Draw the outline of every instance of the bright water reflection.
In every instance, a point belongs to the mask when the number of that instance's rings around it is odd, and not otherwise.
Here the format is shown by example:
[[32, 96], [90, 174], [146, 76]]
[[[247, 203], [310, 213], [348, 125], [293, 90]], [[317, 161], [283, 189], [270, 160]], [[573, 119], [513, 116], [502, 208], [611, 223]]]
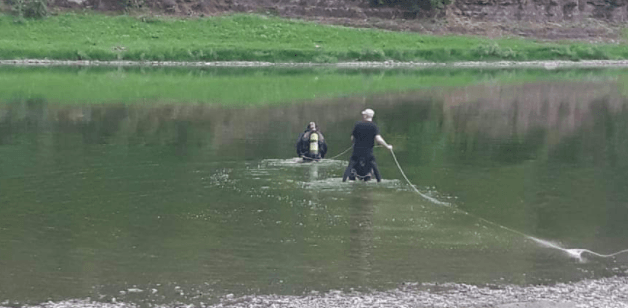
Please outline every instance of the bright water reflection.
[[[623, 275], [628, 269], [628, 255], [607, 259], [591, 257], [584, 264], [499, 226], [572, 247], [608, 253], [627, 248], [628, 116], [626, 101], [614, 83], [583, 81], [480, 86], [438, 91], [373, 96], [279, 107], [236, 109], [197, 105], [129, 106], [125, 105], [65, 106], [32, 100], [0, 105], [0, 267], [0, 304], [36, 303], [89, 297], [96, 302], [123, 301], [142, 304], [210, 304], [227, 294], [297, 294], [334, 289], [387, 290], [406, 282], [449, 282], [475, 284], [535, 284]], [[310, 120], [318, 121], [328, 139], [330, 156], [344, 151], [350, 144], [347, 136], [365, 105], [374, 109], [383, 135], [392, 144], [405, 172], [422, 193], [453, 206], [440, 206], [416, 194], [401, 175], [389, 153], [379, 147], [375, 152], [385, 180], [381, 183], [341, 183], [347, 155], [313, 164], [297, 163], [293, 158], [293, 140]]]

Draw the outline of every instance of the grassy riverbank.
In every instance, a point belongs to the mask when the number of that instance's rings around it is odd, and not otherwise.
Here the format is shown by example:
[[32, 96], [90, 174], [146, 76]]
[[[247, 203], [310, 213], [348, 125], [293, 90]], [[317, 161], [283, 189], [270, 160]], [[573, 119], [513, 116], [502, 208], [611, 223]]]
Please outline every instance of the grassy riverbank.
[[505, 83], [538, 82], [554, 80], [596, 80], [622, 83], [628, 79], [628, 73], [624, 70], [606, 70], [592, 69], [547, 71], [543, 69], [513, 70], [487, 69], [470, 69], [382, 70], [330, 69], [324, 68], [298, 69], [208, 68], [126, 68], [122, 69], [93, 67], [89, 68], [64, 67], [52, 68], [4, 67], [0, 72], [0, 104], [33, 99], [40, 99], [57, 104], [89, 104], [112, 103], [134, 104], [149, 103], [202, 103], [232, 106], [285, 104], [314, 100], [398, 92], [431, 88], [437, 90], [449, 86], [463, 86], [484, 83]]
[[23, 20], [17, 23], [14, 16], [0, 15], [0, 59], [114, 60], [191, 61], [246, 61], [301, 62], [374, 61], [427, 61], [431, 62], [517, 60], [573, 60], [596, 59], [628, 59], [628, 49], [627, 45], [574, 43], [545, 43], [519, 39], [502, 39], [494, 40], [478, 37], [448, 36], [434, 36], [369, 29], [358, 29], [334, 26], [256, 15], [238, 15], [192, 19], [116, 16], [109, 16], [97, 14], [69, 13], [38, 20]]

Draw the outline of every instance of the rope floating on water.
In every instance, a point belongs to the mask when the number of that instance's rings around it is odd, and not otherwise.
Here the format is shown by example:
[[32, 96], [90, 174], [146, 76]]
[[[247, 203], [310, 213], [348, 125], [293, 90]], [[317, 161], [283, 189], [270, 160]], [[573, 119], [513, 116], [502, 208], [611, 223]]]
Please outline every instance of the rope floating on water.
[[[626, 249], [609, 254], [602, 254], [586, 249], [566, 249], [548, 241], [539, 239], [521, 232], [504, 226], [469, 213], [460, 209], [454, 208], [455, 210], [474, 217], [487, 223], [520, 235], [533, 241], [545, 247], [561, 250], [571, 257], [577, 259], [582, 262], [583, 261], [582, 254], [586, 252], [599, 257], [608, 258], [616, 256], [624, 253], [628, 253], [628, 249]], [[449, 206], [449, 203], [443, 202], [422, 193], [412, 184], [405, 174], [398, 161], [392, 149], [390, 149], [393, 158], [401, 174], [413, 190], [422, 197], [436, 204]]]
[[399, 170], [404, 178], [408, 183], [413, 190], [422, 197], [436, 204], [442, 205], [449, 206], [450, 204], [446, 202], [440, 201], [434, 198], [422, 193], [412, 184], [403, 171], [392, 149], [390, 149], [390, 151], [397, 166]]
[[[534, 237], [513, 229], [504, 226], [469, 213], [460, 209], [454, 208], [455, 211], [462, 212], [463, 214], [472, 216], [487, 223], [527, 238], [545, 247], [556, 249], [564, 252], [569, 256], [583, 262], [582, 253], [588, 253], [603, 258], [610, 258], [624, 253], [628, 253], [628, 249], [621, 250], [610, 254], [602, 254], [586, 249], [577, 249], [579, 248], [569, 249], [563, 248], [551, 242]], [[435, 204], [447, 206], [451, 204], [436, 199], [420, 192], [416, 187], [408, 178], [399, 163], [393, 150], [390, 148], [390, 152], [401, 174], [408, 184], [417, 194]], [[337, 155], [328, 159], [334, 159], [348, 152], [352, 147], [351, 145], [349, 148]]]

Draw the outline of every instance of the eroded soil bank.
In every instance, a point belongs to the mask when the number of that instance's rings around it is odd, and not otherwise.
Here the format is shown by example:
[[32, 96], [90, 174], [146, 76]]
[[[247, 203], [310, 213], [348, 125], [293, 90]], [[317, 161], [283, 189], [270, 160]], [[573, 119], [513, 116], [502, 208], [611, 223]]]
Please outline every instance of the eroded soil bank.
[[624, 40], [622, 31], [628, 18], [627, 1], [610, 1], [538, 0], [534, 1], [516, 0], [468, 0], [454, 1], [443, 8], [435, 9], [426, 4], [418, 7], [411, 1], [398, 1], [396, 6], [376, 5], [373, 0], [159, 0], [53, 0], [50, 6], [55, 9], [75, 8], [114, 12], [131, 11], [132, 14], [187, 17], [209, 16], [234, 13], [246, 13], [267, 14], [290, 18], [310, 20], [325, 24], [384, 29], [395, 31], [407, 31], [439, 35], [476, 35], [492, 37], [502, 37], [507, 36], [533, 38], [547, 40], [582, 40], [592, 42], [605, 42], [612, 43]]

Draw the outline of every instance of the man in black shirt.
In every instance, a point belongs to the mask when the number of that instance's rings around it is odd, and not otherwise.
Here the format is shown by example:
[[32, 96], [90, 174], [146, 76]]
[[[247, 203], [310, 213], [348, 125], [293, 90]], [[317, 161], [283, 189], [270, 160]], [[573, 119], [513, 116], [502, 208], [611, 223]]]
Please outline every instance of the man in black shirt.
[[362, 120], [356, 123], [352, 132], [351, 139], [354, 143], [352, 155], [350, 159], [349, 164], [343, 175], [343, 183], [348, 178], [352, 180], [358, 178], [367, 181], [371, 178], [371, 171], [379, 183], [382, 180], [378, 170], [373, 153], [373, 149], [375, 141], [391, 150], [393, 145], [388, 145], [382, 137], [376, 124], [372, 121], [374, 114], [373, 109], [366, 109], [362, 112]]

